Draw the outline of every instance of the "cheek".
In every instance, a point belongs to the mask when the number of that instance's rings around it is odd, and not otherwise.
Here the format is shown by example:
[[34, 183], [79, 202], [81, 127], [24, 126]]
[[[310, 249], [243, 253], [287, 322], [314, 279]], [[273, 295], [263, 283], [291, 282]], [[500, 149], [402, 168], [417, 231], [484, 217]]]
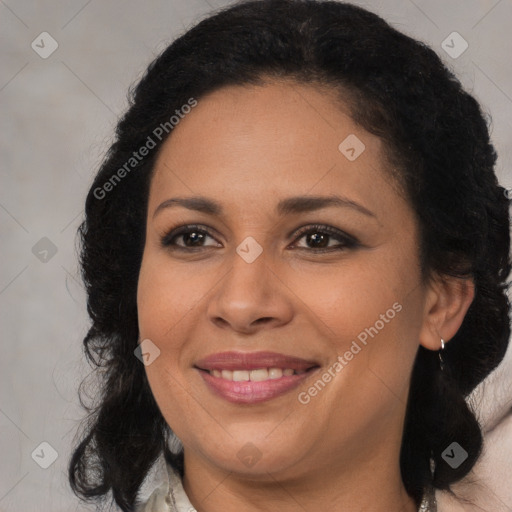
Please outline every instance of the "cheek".
[[174, 338], [168, 335], [172, 330], [198, 302], [204, 294], [201, 283], [201, 275], [186, 273], [180, 265], [170, 264], [169, 259], [153, 254], [145, 254], [140, 271], [137, 294], [138, 319], [141, 337], [161, 340]]
[[382, 321], [387, 326], [399, 322], [399, 311], [403, 306], [411, 285], [414, 280], [413, 276], [402, 276], [398, 268], [376, 260], [366, 262], [355, 259], [348, 264], [327, 267], [321, 272], [302, 272], [295, 277], [295, 284], [291, 287], [298, 298], [307, 306], [306, 311], [328, 338], [347, 341], [348, 338], [353, 338], [377, 322], [379, 330], [383, 330]]
[[171, 265], [156, 254], [148, 252], [144, 256], [139, 276], [137, 295], [138, 319], [141, 340], [150, 339], [159, 349], [159, 356], [150, 364], [144, 368], [154, 397], [169, 425], [181, 432], [180, 426], [184, 419], [191, 415], [188, 405], [190, 396], [188, 389], [189, 385], [180, 370], [180, 357], [182, 357], [184, 341], [187, 337], [187, 330], [192, 329], [189, 324], [190, 312], [197, 300], [193, 291], [197, 289], [197, 283], [189, 278], [175, 265]]
[[414, 258], [415, 250], [385, 254], [385, 250], [379, 259], [368, 253], [343, 265], [335, 266], [314, 275], [305, 272], [295, 282], [294, 291], [307, 306], [305, 310], [325, 339], [324, 347], [330, 354], [330, 359], [334, 362], [338, 356], [342, 356], [347, 367], [343, 372], [351, 376], [344, 385], [357, 388], [361, 385], [361, 380], [370, 378], [381, 388], [382, 382], [397, 395], [401, 395], [407, 382], [408, 372], [418, 346], [418, 337], [421, 324], [422, 298], [422, 288], [418, 285], [419, 275]]

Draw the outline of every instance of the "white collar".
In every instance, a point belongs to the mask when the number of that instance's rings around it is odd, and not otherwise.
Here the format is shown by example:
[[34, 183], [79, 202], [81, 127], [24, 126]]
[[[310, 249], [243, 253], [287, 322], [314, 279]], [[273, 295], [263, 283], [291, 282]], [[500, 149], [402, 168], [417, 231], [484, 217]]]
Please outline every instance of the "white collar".
[[153, 491], [146, 502], [136, 508], [136, 512], [197, 512], [190, 502], [184, 490], [180, 474], [173, 468], [169, 464], [165, 464], [166, 467], [167, 477], [164, 482]]

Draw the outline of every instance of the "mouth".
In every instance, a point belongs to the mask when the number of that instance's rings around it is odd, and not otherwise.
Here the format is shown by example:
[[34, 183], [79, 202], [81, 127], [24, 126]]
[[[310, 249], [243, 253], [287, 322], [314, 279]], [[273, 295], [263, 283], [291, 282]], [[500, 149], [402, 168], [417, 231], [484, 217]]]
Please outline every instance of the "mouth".
[[241, 352], [224, 352], [210, 356], [197, 362], [195, 367], [199, 372], [210, 391], [232, 403], [247, 404], [263, 402], [277, 397], [296, 388], [299, 384], [320, 367], [317, 362], [271, 352], [245, 353]]
[[215, 370], [202, 370], [207, 371], [214, 377], [236, 382], [245, 382], [243, 381], [258, 382], [280, 379], [284, 376], [299, 375], [305, 373], [311, 369], [305, 370], [295, 370], [291, 368], [280, 368], [275, 367], [271, 368], [262, 368], [251, 370], [229, 370], [225, 369], [221, 370], [213, 369]]

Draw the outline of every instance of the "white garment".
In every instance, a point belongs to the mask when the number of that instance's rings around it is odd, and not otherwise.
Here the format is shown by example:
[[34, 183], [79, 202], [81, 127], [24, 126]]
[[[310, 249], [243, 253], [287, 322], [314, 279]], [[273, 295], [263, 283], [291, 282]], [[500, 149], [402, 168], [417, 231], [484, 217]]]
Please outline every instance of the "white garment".
[[160, 486], [156, 488], [150, 496], [147, 502], [137, 508], [135, 512], [197, 512], [190, 502], [183, 487], [179, 473], [173, 469], [170, 465], [166, 464], [167, 478]]

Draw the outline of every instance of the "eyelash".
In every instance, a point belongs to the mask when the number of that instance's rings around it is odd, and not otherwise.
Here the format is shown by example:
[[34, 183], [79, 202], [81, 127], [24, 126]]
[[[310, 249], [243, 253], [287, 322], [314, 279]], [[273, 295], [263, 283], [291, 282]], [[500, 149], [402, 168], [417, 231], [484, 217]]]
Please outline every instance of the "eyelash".
[[[327, 235], [341, 242], [341, 246], [326, 248], [314, 249], [316, 248], [299, 247], [298, 250], [306, 250], [318, 253], [326, 253], [330, 252], [356, 248], [360, 246], [359, 240], [339, 230], [326, 225], [315, 224], [306, 226], [299, 229], [295, 234], [295, 241], [300, 240], [304, 235], [318, 233]], [[214, 238], [212, 234], [204, 226], [198, 225], [185, 225], [171, 230], [161, 238], [161, 243], [162, 247], [172, 250], [188, 252], [196, 252], [207, 247], [189, 247], [179, 246], [174, 243], [175, 239], [184, 234], [194, 232]]]

